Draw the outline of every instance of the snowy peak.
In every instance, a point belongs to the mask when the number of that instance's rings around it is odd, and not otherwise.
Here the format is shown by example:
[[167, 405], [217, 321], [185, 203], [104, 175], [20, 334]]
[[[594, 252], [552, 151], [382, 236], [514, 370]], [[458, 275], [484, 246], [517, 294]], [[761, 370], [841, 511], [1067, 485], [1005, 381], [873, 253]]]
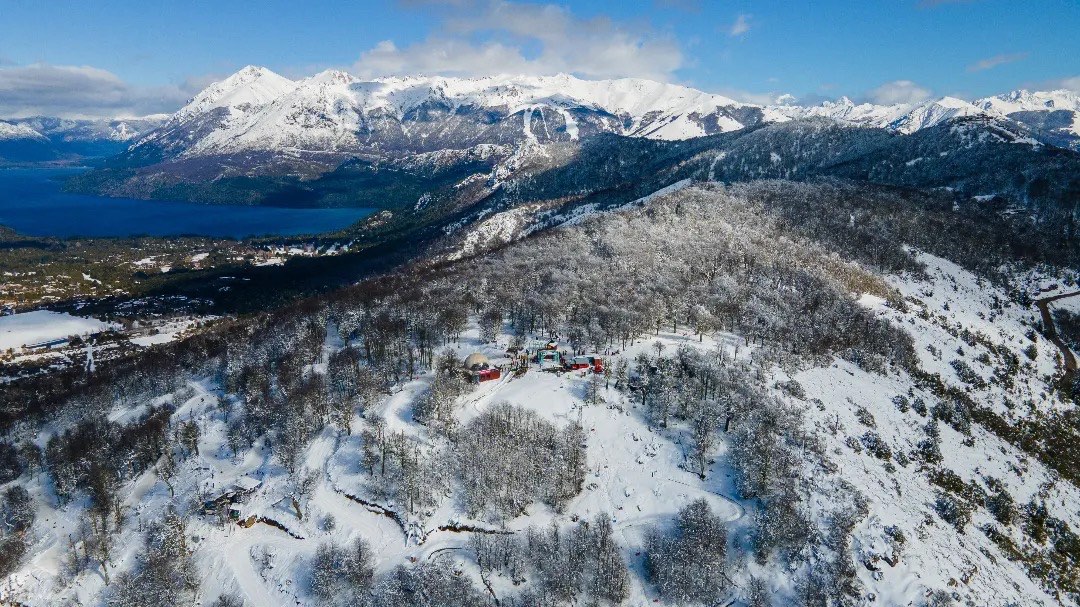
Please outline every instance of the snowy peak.
[[1066, 90], [1056, 90], [1047, 92], [1019, 90], [1005, 94], [974, 101], [975, 106], [1003, 115], [1032, 129], [1042, 140], [1064, 147], [1080, 150], [1080, 94]]
[[583, 107], [597, 109], [616, 115], [640, 116], [652, 112], [679, 113], [710, 113], [721, 107], [745, 105], [723, 96], [710, 94], [686, 87], [640, 79], [582, 80], [566, 73], [553, 76], [514, 76], [471, 78], [427, 77], [399, 77], [375, 79], [372, 83], [382, 86], [371, 87], [378, 97], [406, 100], [411, 99], [414, 103], [396, 104], [403, 112], [431, 97], [453, 100], [461, 105], [473, 105], [481, 107], [505, 107], [516, 109], [532, 104], [546, 104], [565, 107]]
[[291, 91], [295, 86], [294, 82], [262, 67], [248, 66], [223, 80], [213, 83], [198, 94], [174, 115], [175, 120], [182, 122], [195, 116], [220, 108], [226, 108], [231, 115], [241, 114], [264, 105]]
[[952, 97], [942, 97], [941, 99], [925, 102], [909, 108], [888, 126], [892, 129], [905, 134], [909, 134], [925, 128], [931, 127], [956, 118], [979, 115], [987, 115], [986, 111], [981, 110], [969, 102]]
[[220, 82], [212, 84], [175, 115], [165, 131], [146, 139], [187, 157], [248, 151], [266, 151], [275, 153], [356, 152], [396, 149], [408, 152], [460, 149], [479, 144], [510, 144], [533, 141], [572, 140], [595, 131], [661, 139], [680, 139], [740, 129], [760, 121], [761, 109], [683, 86], [636, 79], [586, 81], [567, 74], [551, 76], [509, 76], [474, 78], [430, 77], [389, 77], [363, 81], [341, 70], [330, 70], [293, 82], [263, 68], [248, 67]]
[[[328, 70], [308, 78], [285, 85], [278, 81], [270, 81], [279, 90], [277, 95], [246, 106], [246, 112], [233, 114], [233, 119], [206, 135], [185, 152], [189, 156], [210, 153], [221, 153], [243, 149], [259, 149], [270, 150], [293, 149], [327, 151], [340, 151], [355, 143], [356, 118], [358, 111], [355, 92], [351, 89], [357, 80], [348, 73], [336, 70]], [[256, 87], [259, 92], [267, 92], [270, 87]], [[241, 86], [249, 90], [253, 88], [246, 84]]]
[[916, 104], [881, 105], [869, 103], [857, 104], [846, 96], [834, 101], [826, 101], [816, 106], [775, 106], [774, 110], [791, 118], [824, 117], [859, 126], [885, 129], [908, 134], [957, 118], [976, 115], [988, 115], [996, 113], [983, 110], [968, 102], [954, 97], [945, 97]]
[[[342, 70], [328, 70], [295, 82], [265, 68], [249, 66], [201, 91], [163, 127], [140, 142], [151, 144], [161, 153], [146, 153], [145, 158], [173, 158], [257, 152], [290, 157], [324, 155], [319, 164], [331, 164], [343, 154], [403, 155], [484, 145], [516, 145], [570, 141], [601, 132], [654, 139], [680, 140], [802, 118], [822, 117], [855, 126], [877, 128], [908, 134], [959, 118], [982, 115], [1000, 121], [1017, 108], [1080, 107], [1076, 94], [1064, 92], [1034, 93], [1023, 91], [974, 103], [948, 96], [915, 104], [880, 105], [855, 102], [846, 97], [812, 106], [796, 106], [791, 96], [780, 96], [773, 105], [758, 106], [679, 85], [639, 79], [583, 80], [572, 75], [536, 76], [509, 75], [472, 78], [409, 76], [362, 79]], [[1050, 132], [1049, 126], [1013, 117], [1036, 133]], [[1080, 133], [1080, 125], [1069, 120], [1068, 131]]]
[[1019, 90], [1004, 94], [976, 100], [974, 104], [982, 109], [993, 110], [1006, 115], [1018, 112], [1031, 111], [1047, 111], [1064, 110], [1076, 112], [1080, 112], [1080, 94], [1067, 90], [1062, 89], [1048, 92]]
[[12, 124], [28, 128], [55, 143], [65, 143], [95, 141], [105, 141], [122, 142], [132, 140], [164, 124], [169, 117], [166, 113], [133, 118], [115, 119], [70, 119], [41, 116], [11, 120]]
[[35, 140], [43, 142], [48, 141], [46, 137], [34, 129], [22, 124], [16, 124], [4, 121], [0, 121], [0, 140]]

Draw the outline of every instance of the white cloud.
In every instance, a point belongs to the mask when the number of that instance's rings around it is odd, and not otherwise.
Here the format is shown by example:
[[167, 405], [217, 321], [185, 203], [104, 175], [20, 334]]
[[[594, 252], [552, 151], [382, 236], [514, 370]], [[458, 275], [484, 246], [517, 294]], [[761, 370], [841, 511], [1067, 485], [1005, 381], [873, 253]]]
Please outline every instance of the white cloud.
[[728, 32], [730, 36], [740, 36], [749, 32], [751, 28], [750, 21], [751, 15], [747, 14], [740, 14], [729, 29]]
[[90, 66], [65, 66], [40, 63], [30, 65], [0, 66], [0, 116], [19, 117], [41, 115], [71, 118], [128, 117], [175, 111], [196, 89], [199, 83], [187, 82], [182, 84], [153, 87], [139, 87], [130, 85], [111, 72]]
[[1057, 88], [1069, 90], [1080, 93], [1080, 75], [1064, 78], [1055, 82], [1053, 88]]
[[924, 101], [930, 98], [932, 94], [930, 90], [924, 88], [909, 80], [899, 80], [886, 83], [868, 92], [866, 96], [873, 103], [889, 105], [896, 104], [916, 103]]
[[972, 64], [967, 67], [967, 72], [976, 72], [991, 69], [999, 66], [1024, 60], [1030, 56], [1030, 53], [1022, 52], [1023, 53], [1004, 54], [1000, 54], [987, 58], [983, 59]]
[[639, 77], [668, 81], [674, 79], [674, 72], [683, 65], [683, 54], [676, 42], [647, 28], [636, 28], [602, 17], [585, 19], [576, 16], [567, 9], [553, 4], [538, 5], [496, 0], [477, 3], [455, 3], [445, 6], [437, 31], [424, 41], [401, 47], [389, 39], [362, 53], [352, 69], [362, 77], [411, 74], [432, 74], [478, 76], [508, 73], [540, 75], [564, 72], [592, 78]]
[[758, 105], [772, 105], [777, 104], [777, 99], [787, 94], [775, 91], [767, 92], [755, 92], [742, 89], [727, 87], [721, 87], [716, 89], [710, 89], [711, 92], [733, 99], [740, 102]]

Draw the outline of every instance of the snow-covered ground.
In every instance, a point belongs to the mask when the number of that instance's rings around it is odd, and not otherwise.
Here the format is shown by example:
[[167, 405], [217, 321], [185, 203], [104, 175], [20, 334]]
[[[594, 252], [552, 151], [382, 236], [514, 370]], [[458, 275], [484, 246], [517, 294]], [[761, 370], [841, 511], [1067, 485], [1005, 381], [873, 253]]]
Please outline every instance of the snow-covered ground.
[[[867, 373], [848, 363], [839, 362], [829, 367], [809, 370], [794, 375], [806, 391], [807, 405], [820, 401], [821, 405], [805, 407], [809, 423], [830, 440], [829, 456], [839, 468], [838, 474], [860, 489], [869, 500], [870, 514], [856, 531], [856, 553], [861, 562], [887, 556], [891, 550], [883, 532], [886, 526], [897, 526], [908, 540], [897, 566], [893, 567], [879, 559], [880, 580], [866, 567], [860, 567], [860, 579], [883, 605], [918, 604], [927, 588], [950, 589], [979, 604], [1051, 605], [1056, 604], [1039, 585], [1029, 579], [1020, 564], [1001, 557], [997, 548], [978, 527], [995, 521], [981, 508], [963, 534], [958, 534], [934, 513], [933, 506], [938, 489], [930, 483], [918, 461], [887, 471], [885, 463], [866, 451], [857, 452], [843, 443], [848, 436], [858, 438], [871, 429], [883, 438], [894, 452], [912, 453], [926, 436], [922, 428], [931, 418], [899, 410], [892, 399], [898, 395], [910, 395], [932, 402], [933, 396], [914, 387], [907, 376], [884, 377]], [[1051, 503], [1062, 506], [1058, 515], [1075, 528], [1080, 521], [1080, 513], [1067, 507], [1080, 503], [1080, 493], [1072, 484], [1055, 482], [1055, 475], [1009, 444], [978, 426], [973, 426], [973, 445], [965, 445], [965, 436], [941, 423], [943, 468], [952, 470], [968, 483], [982, 484], [988, 476], [1003, 482], [1020, 505], [1053, 486]], [[855, 413], [859, 405], [871, 412], [875, 425], [871, 428], [860, 421]]]
[[74, 336], [80, 336], [101, 331], [111, 327], [108, 323], [91, 318], [75, 316], [65, 313], [39, 310], [0, 317], [0, 350], [17, 349], [27, 346]]
[[[898, 276], [889, 277], [888, 282], [904, 296], [909, 311], [901, 312], [889, 307], [881, 299], [863, 298], [862, 302], [901, 326], [913, 337], [921, 368], [971, 392], [1001, 415], [1014, 416], [1001, 397], [1009, 398], [1013, 403], [1032, 402], [1041, 409], [1056, 409], [1066, 404], [1045, 392], [1045, 379], [1059, 369], [1059, 353], [1052, 343], [1038, 337], [1035, 330], [1038, 322], [1038, 309], [1034, 306], [1023, 306], [1013, 300], [1000, 288], [947, 260], [924, 253], [916, 253], [916, 259], [925, 265], [929, 279], [924, 281]], [[1020, 362], [1013, 388], [1006, 389], [992, 381], [995, 370], [1001, 367], [1005, 357], [1011, 354]], [[953, 361], [962, 361], [976, 372], [982, 383], [962, 380]]]
[[[352, 434], [327, 426], [301, 455], [301, 472], [290, 477], [261, 441], [234, 454], [228, 449], [221, 388], [208, 380], [192, 381], [177, 397], [174, 421], [197, 421], [202, 431], [198, 453], [182, 461], [169, 487], [152, 468], [122, 489], [128, 520], [116, 546], [114, 573], [132, 565], [142, 523], [160, 519], [169, 503], [178, 503], [191, 514], [188, 530], [202, 581], [201, 605], [224, 593], [235, 593], [251, 605], [312, 604], [307, 585], [307, 566], [318, 545], [364, 537], [373, 547], [379, 575], [401, 564], [450, 555], [469, 576], [477, 574], [468, 552], [468, 534], [444, 528], [450, 526], [491, 527], [490, 522], [469, 519], [451, 494], [432, 509], [411, 515], [366, 495], [360, 431], [374, 417], [384, 418], [389, 432], [402, 432], [422, 448], [438, 440], [413, 419], [412, 406], [432, 380], [430, 372], [408, 380], [352, 422]], [[736, 335], [663, 333], [642, 337], [620, 355], [629, 359], [661, 342], [667, 354], [683, 346], [723, 352], [728, 364], [757, 366], [772, 395], [802, 411], [804, 430], [820, 439], [825, 462], [804, 461], [809, 516], [822, 527], [853, 486], [866, 498], [869, 514], [854, 530], [852, 557], [864, 589], [860, 605], [922, 605], [931, 590], [947, 590], [963, 604], [1054, 605], [1054, 599], [978, 528], [993, 519], [981, 507], [960, 534], [933, 512], [938, 488], [928, 480], [929, 470], [914, 457], [883, 460], [850, 445], [869, 431], [876, 432], [895, 454], [914, 454], [930, 417], [898, 407], [896, 397], [936, 401], [904, 372], [871, 373], [840, 359], [820, 367], [785, 369], [755, 359], [760, 351]], [[526, 372], [474, 386], [458, 401], [455, 417], [464, 425], [495, 404], [508, 403], [529, 409], [560, 427], [577, 422], [587, 433], [587, 473], [583, 490], [560, 513], [538, 503], [504, 525], [510, 531], [609, 515], [630, 570], [641, 574], [643, 534], [651, 525], [666, 523], [689, 501], [703, 497], [728, 524], [734, 544], [744, 546], [761, 504], [737, 497], [725, 439], [718, 442], [705, 480], [688, 470], [686, 435], [677, 428], [654, 428], [634, 398], [613, 389], [602, 390], [604, 404], [585, 404], [587, 373], [546, 373], [533, 366]], [[1063, 405], [1042, 387], [1057, 363], [1053, 349], [1039, 340], [1034, 358], [1028, 355], [1035, 310], [1014, 304], [1005, 293], [946, 260], [918, 253], [928, 278], [889, 277], [890, 285], [904, 295], [909, 308], [901, 313], [874, 296], [863, 296], [862, 304], [889, 318], [914, 336], [921, 368], [964, 390], [980, 403], [1009, 418], [1026, 414], [1003, 403], [1030, 401], [1037, 410], [1052, 411]], [[976, 424], [968, 437], [941, 423], [942, 466], [974, 486], [996, 478], [1020, 505], [1037, 496], [1053, 507], [1055, 516], [1080, 529], [1080, 493], [1036, 461]], [[59, 508], [41, 474], [30, 485], [43, 522], [25, 565], [10, 581], [11, 595], [33, 606], [69, 599], [97, 605], [105, 581], [96, 569], [67, 579], [63, 562], [81, 522], [83, 502]], [[730, 571], [736, 600], [750, 575], [765, 577], [778, 605], [792, 600], [794, 573], [744, 559]], [[240, 507], [240, 519], [256, 521], [249, 528], [196, 513], [199, 504], [249, 480], [259, 485]], [[481, 343], [475, 326], [451, 345], [460, 359], [477, 350], [494, 359], [503, 356], [510, 337], [502, 334], [496, 343]], [[1022, 361], [1010, 389], [989, 380], [1004, 351]], [[630, 606], [652, 605], [659, 599], [640, 575], [631, 575]], [[327, 355], [345, 344], [330, 326], [321, 361], [310, 366], [309, 373], [325, 373]], [[985, 386], [972, 386], [959, 376], [953, 360], [961, 360], [987, 381]], [[110, 420], [135, 419], [144, 406], [112, 412]], [[907, 539], [899, 552], [885, 530], [894, 527]], [[779, 389], [779, 383], [794, 379], [804, 394]], [[1020, 545], [1026, 540], [1016, 528], [1004, 529]], [[311, 477], [309, 489], [299, 492], [297, 477]], [[507, 580], [494, 580], [495, 592], [511, 590]], [[381, 510], [395, 511], [402, 523]]]
[[181, 337], [187, 332], [204, 322], [215, 320], [216, 316], [204, 316], [200, 317], [184, 317], [151, 323], [148, 328], [141, 328], [134, 329], [128, 340], [133, 344], [144, 347], [171, 342]]

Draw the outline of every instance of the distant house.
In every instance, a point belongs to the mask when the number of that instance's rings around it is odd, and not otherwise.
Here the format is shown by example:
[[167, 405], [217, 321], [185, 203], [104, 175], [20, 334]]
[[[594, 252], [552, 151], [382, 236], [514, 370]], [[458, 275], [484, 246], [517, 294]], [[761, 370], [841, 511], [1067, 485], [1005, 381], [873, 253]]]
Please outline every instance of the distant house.
[[252, 493], [262, 485], [262, 481], [253, 477], [245, 475], [237, 479], [234, 483], [234, 487], [237, 491], [246, 495]]
[[604, 369], [602, 360], [599, 356], [593, 355], [584, 355], [571, 358], [568, 365], [571, 370], [591, 369], [598, 374], [603, 373]]
[[28, 344], [24, 347], [31, 350], [40, 349], [49, 349], [62, 346], [67, 344], [69, 340], [66, 338], [59, 338]]
[[211, 515], [216, 514], [221, 508], [228, 507], [230, 516], [234, 518], [238, 516], [239, 510], [234, 505], [243, 501], [245, 497], [253, 493], [262, 485], [262, 481], [246, 475], [237, 479], [230, 488], [215, 498], [204, 502], [201, 513]]

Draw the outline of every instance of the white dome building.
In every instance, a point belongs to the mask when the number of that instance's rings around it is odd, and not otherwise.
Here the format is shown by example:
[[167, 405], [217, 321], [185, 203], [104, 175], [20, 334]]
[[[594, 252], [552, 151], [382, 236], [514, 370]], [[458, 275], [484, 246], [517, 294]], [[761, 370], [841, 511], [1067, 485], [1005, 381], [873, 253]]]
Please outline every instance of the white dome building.
[[478, 352], [469, 355], [464, 362], [464, 368], [468, 370], [481, 369], [490, 366], [490, 360], [483, 354]]

